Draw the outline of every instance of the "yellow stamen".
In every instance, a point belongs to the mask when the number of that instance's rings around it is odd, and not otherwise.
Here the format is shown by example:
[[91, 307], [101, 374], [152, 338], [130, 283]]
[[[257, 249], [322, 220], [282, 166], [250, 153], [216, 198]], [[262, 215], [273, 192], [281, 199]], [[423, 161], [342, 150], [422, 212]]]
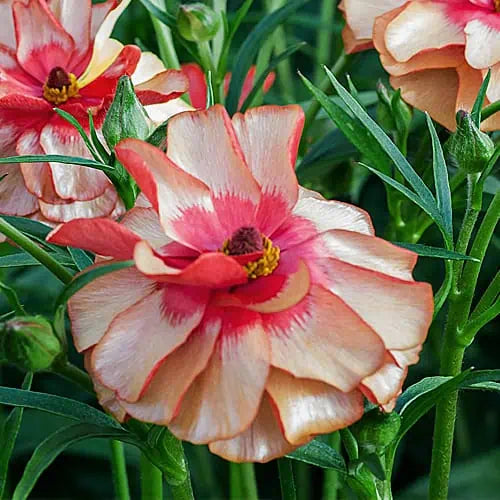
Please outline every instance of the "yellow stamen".
[[78, 95], [79, 88], [76, 76], [70, 72], [67, 76], [68, 76], [69, 80], [69, 85], [64, 85], [60, 88], [54, 87], [49, 87], [47, 83], [43, 86], [43, 95], [46, 100], [57, 105], [67, 102], [69, 99]]
[[[273, 246], [272, 242], [268, 237], [262, 236], [263, 249], [263, 253], [262, 257], [255, 261], [250, 262], [244, 265], [250, 279], [255, 279], [259, 277], [270, 275], [278, 267], [280, 256], [280, 248]], [[223, 245], [222, 250], [226, 255], [229, 255], [228, 247], [230, 240], [229, 238]]]

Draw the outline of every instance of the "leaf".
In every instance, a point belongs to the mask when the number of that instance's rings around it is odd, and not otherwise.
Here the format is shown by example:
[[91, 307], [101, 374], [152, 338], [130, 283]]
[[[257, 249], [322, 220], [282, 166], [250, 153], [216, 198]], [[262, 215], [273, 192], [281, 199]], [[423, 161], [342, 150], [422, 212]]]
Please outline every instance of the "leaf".
[[345, 462], [342, 456], [334, 449], [321, 441], [314, 440], [292, 452], [286, 457], [296, 460], [327, 469], [334, 469], [346, 475], [347, 471]]
[[53, 228], [47, 225], [37, 221], [30, 219], [21, 217], [13, 216], [2, 215], [2, 218], [17, 229], [26, 234], [40, 238], [45, 239], [48, 234]]
[[255, 97], [260, 90], [263, 86], [268, 75], [284, 60], [290, 57], [294, 53], [303, 47], [307, 43], [303, 42], [298, 42], [276, 56], [272, 59], [267, 67], [262, 73], [254, 84], [253, 88], [245, 100], [243, 104], [240, 109], [240, 112], [243, 113], [250, 107]]
[[[19, 252], [3, 256], [0, 256], [0, 268], [16, 267], [33, 266], [41, 266], [42, 264], [36, 259], [30, 255], [23, 252]], [[57, 261], [62, 265], [66, 266], [70, 266], [74, 265], [73, 261], [69, 258], [62, 258], [62, 256], [58, 254], [57, 257]]]
[[12, 500], [26, 500], [30, 494], [40, 476], [64, 450], [73, 444], [85, 439], [96, 438], [110, 438], [140, 446], [140, 443], [129, 433], [123, 430], [104, 427], [86, 423], [82, 423], [71, 425], [58, 430], [42, 442], [35, 450], [25, 469], [22, 477], [15, 489]]
[[93, 260], [86, 252], [81, 249], [69, 247], [66, 247], [74, 263], [80, 272], [81, 271], [90, 266], [94, 264]]
[[106, 414], [88, 405], [78, 401], [59, 396], [48, 394], [23, 390], [0, 386], [0, 404], [36, 409], [51, 413], [82, 422], [117, 429], [123, 428], [113, 419]]
[[433, 213], [437, 216], [436, 209], [436, 203], [433, 194], [406, 159], [402, 153], [372, 118], [366, 112], [363, 108], [341, 85], [330, 70], [325, 67], [327, 75], [338, 94], [352, 112], [363, 124], [366, 128], [374, 137], [383, 149], [390, 157], [396, 167], [421, 199], [424, 204], [430, 208]]
[[[0, 443], [2, 443], [0, 450], [0, 499], [4, 498], [5, 487], [7, 482], [8, 466], [16, 441], [22, 421], [24, 409], [21, 407], [19, 408], [15, 408], [11, 411], [0, 430]], [[21, 389], [28, 391], [31, 387], [33, 377], [33, 373], [26, 373]]]
[[[17, 315], [26, 315], [26, 312], [23, 307], [19, 300], [18, 296], [15, 290], [0, 281], [0, 291], [4, 294], [7, 299], [10, 306]], [[0, 497], [1, 500], [1, 494]]]
[[0, 164], [17, 163], [29, 163], [50, 162], [74, 165], [79, 165], [96, 169], [108, 173], [114, 173], [114, 168], [102, 163], [89, 159], [63, 155], [23, 155], [21, 156], [16, 156], [0, 158]]
[[480, 128], [481, 122], [481, 115], [487, 90], [490, 82], [491, 76], [491, 69], [489, 69], [483, 81], [476, 99], [472, 109], [471, 115], [472, 119], [478, 128]]
[[214, 91], [213, 84], [213, 76], [211, 71], [209, 70], [206, 75], [207, 91], [206, 105], [206, 109], [212, 107], [215, 103]]
[[286, 5], [264, 17], [255, 27], [250, 33], [234, 58], [238, 63], [235, 67], [232, 75], [226, 102], [226, 108], [231, 116], [237, 111], [240, 97], [245, 79], [252, 64], [263, 43], [274, 31], [277, 27], [283, 23], [302, 6], [309, 0], [293, 0], [286, 3]]
[[90, 133], [93, 144], [100, 156], [101, 161], [106, 162], [104, 163], [110, 164], [111, 156], [105, 148], [101, 142], [97, 134], [95, 127], [92, 112], [89, 108], [88, 112], [88, 116]]
[[103, 276], [107, 274], [124, 268], [134, 266], [134, 261], [132, 260], [127, 261], [113, 262], [109, 264], [101, 264], [87, 271], [85, 271], [77, 275], [62, 291], [56, 302], [56, 308], [64, 304], [77, 292], [92, 281], [99, 277]]
[[402, 242], [394, 242], [395, 245], [405, 248], [414, 252], [421, 256], [432, 258], [437, 258], [453, 260], [464, 260], [478, 262], [480, 261], [476, 258], [442, 248], [429, 246], [421, 244], [413, 244]]
[[139, 0], [146, 9], [152, 15], [161, 22], [167, 26], [172, 29], [176, 29], [176, 17], [169, 13], [164, 11], [158, 7], [153, 4], [150, 0]]
[[452, 202], [448, 172], [441, 144], [430, 116], [426, 112], [426, 118], [429, 131], [431, 136], [433, 152], [433, 168], [435, 185], [437, 201], [437, 205], [442, 217], [445, 230], [451, 244], [453, 241], [453, 225]]

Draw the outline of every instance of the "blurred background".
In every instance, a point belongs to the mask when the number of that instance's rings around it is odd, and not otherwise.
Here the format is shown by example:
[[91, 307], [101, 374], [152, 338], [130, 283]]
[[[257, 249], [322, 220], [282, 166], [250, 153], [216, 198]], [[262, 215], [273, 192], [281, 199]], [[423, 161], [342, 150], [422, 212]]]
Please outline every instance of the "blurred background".
[[[354, 148], [322, 113], [308, 135], [309, 148], [299, 161], [297, 171], [301, 183], [332, 198], [356, 204], [371, 213], [379, 237], [386, 234], [388, 218], [384, 188], [380, 180], [355, 163], [361, 158]], [[461, 393], [456, 441], [455, 460], [449, 499], [458, 500], [492, 500], [500, 498], [500, 400], [497, 393], [472, 391]], [[287, 42], [306, 41], [306, 45], [287, 62], [291, 77], [284, 82], [280, 73], [272, 89], [265, 97], [265, 102], [279, 104], [297, 102], [308, 108], [310, 95], [296, 74], [297, 69], [310, 78], [320, 82], [319, 63], [332, 66], [342, 50], [340, 34], [344, 22], [338, 12], [328, 23], [320, 22], [319, 1], [313, 0], [294, 15], [285, 27]], [[114, 498], [109, 461], [109, 443], [105, 440], [88, 440], [72, 447], [59, 458], [39, 480], [31, 499], [103, 499]], [[412, 429], [400, 446], [394, 473], [394, 491], [396, 499], [415, 500], [427, 497], [426, 477], [430, 466], [433, 420], [432, 411]], [[51, 316], [55, 299], [61, 288], [61, 284], [40, 266], [0, 268], [0, 279], [15, 288], [29, 313]], [[187, 445], [187, 453], [191, 468], [196, 498], [223, 498], [229, 495], [228, 466], [226, 462], [210, 454], [206, 447]], [[16, 485], [33, 450], [44, 438], [67, 422], [62, 418], [27, 409], [11, 464], [10, 479]], [[374, 50], [350, 57], [346, 69], [364, 102], [375, 115], [377, 99], [375, 89], [378, 79], [387, 80]], [[115, 37], [126, 43], [134, 43], [157, 53], [154, 31], [148, 14], [139, 1], [134, 0], [121, 19], [115, 31]], [[467, 352], [465, 366], [480, 369], [499, 368], [499, 324], [492, 323], [478, 335], [475, 343]], [[432, 329], [419, 365], [411, 367], [406, 386], [438, 373], [440, 339], [443, 311]], [[299, 500], [322, 498], [322, 470], [294, 462]], [[68, 382], [49, 374], [35, 376], [33, 390], [75, 398], [91, 404], [96, 402]], [[260, 498], [281, 498], [276, 463], [256, 466]], [[424, 169], [430, 165], [430, 159], [417, 150], [425, 130], [421, 115], [415, 112], [408, 156], [411, 163], [418, 157], [418, 164]], [[420, 258], [416, 271], [416, 279], [430, 281], [436, 290], [442, 282], [443, 262], [435, 259]], [[236, 37], [232, 57], [250, 30], [263, 17], [266, 1], [256, 0]], [[481, 287], [485, 287], [497, 271], [500, 239], [496, 233], [481, 274]], [[331, 36], [332, 51], [327, 60], [316, 61], [317, 30], [327, 30]], [[132, 492], [137, 499], [139, 453], [126, 444]], [[10, 366], [0, 366], [0, 384], [19, 388], [24, 375]], [[430, 227], [420, 243], [442, 246], [437, 232]], [[462, 219], [464, 194], [459, 191], [454, 199], [455, 220]], [[498, 177], [491, 176], [485, 206], [499, 186]], [[234, 12], [241, 4], [242, 0], [228, 0], [228, 12]], [[14, 248], [1, 243], [0, 256], [15, 252]], [[5, 300], [0, 295], [0, 315], [9, 311]], [[81, 367], [81, 357], [72, 351], [71, 360]], [[190, 62], [189, 55], [179, 50], [180, 61]], [[0, 407], [0, 424], [6, 413], [5, 407]], [[346, 85], [346, 77], [342, 74], [341, 81]], [[443, 140], [447, 131], [441, 130]]]

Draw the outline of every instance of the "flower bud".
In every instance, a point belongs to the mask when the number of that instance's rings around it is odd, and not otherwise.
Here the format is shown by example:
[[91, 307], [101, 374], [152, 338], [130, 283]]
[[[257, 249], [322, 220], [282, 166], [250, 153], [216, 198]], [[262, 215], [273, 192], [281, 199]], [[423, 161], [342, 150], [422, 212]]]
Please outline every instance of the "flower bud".
[[459, 167], [468, 173], [478, 173], [484, 170], [492, 156], [495, 148], [493, 141], [486, 133], [481, 132], [472, 118], [470, 113], [461, 110], [456, 114], [457, 126], [457, 130], [446, 143], [446, 149], [455, 159]]
[[195, 3], [193, 4], [181, 5], [178, 12], [177, 21], [178, 30], [182, 37], [190, 41], [199, 43], [208, 41], [214, 38], [219, 29], [220, 19], [216, 12], [211, 8], [201, 3]]
[[389, 89], [379, 80], [376, 89], [379, 99], [379, 103], [377, 107], [377, 118], [382, 127], [387, 131], [395, 131], [404, 136], [408, 134], [412, 118], [412, 113], [411, 109], [401, 98], [400, 92]]
[[151, 122], [143, 106], [140, 102], [135, 94], [131, 79], [127, 76], [122, 76], [119, 81], [113, 101], [107, 113], [103, 126], [103, 132], [106, 142], [111, 149], [115, 147], [117, 143], [126, 138], [136, 138], [144, 140], [150, 135], [151, 129]]
[[399, 431], [401, 423], [400, 416], [394, 412], [388, 414], [381, 412], [377, 408], [366, 413], [362, 420], [351, 426], [351, 430], [357, 440], [360, 451], [360, 455], [376, 453], [382, 453], [388, 445], [392, 443]]
[[50, 322], [40, 316], [34, 316], [32, 317], [21, 317], [15, 318], [4, 323], [0, 336], [0, 341], [2, 342], [3, 354], [7, 361], [16, 365], [25, 371], [37, 372], [50, 369], [53, 364], [59, 358], [64, 356], [64, 350], [58, 337], [54, 332]]

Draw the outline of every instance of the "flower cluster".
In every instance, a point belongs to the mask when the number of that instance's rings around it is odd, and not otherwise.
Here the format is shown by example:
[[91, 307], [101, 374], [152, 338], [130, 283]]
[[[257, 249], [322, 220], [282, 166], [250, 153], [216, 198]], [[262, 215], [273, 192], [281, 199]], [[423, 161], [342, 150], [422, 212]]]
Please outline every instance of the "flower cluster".
[[[346, 23], [343, 34], [346, 51], [350, 53], [373, 47], [379, 52], [382, 65], [391, 76], [391, 83], [394, 88], [401, 89], [401, 94], [405, 100], [417, 108], [427, 111], [436, 120], [451, 130], [456, 128], [455, 113], [459, 110], [471, 110], [486, 73], [491, 69], [491, 82], [487, 91], [486, 105], [500, 99], [500, 6], [497, 0], [383, 0], [376, 2], [365, 0], [343, 0], [340, 6], [345, 15]], [[500, 117], [497, 113], [483, 123], [484, 130], [498, 130], [500, 126]]]

